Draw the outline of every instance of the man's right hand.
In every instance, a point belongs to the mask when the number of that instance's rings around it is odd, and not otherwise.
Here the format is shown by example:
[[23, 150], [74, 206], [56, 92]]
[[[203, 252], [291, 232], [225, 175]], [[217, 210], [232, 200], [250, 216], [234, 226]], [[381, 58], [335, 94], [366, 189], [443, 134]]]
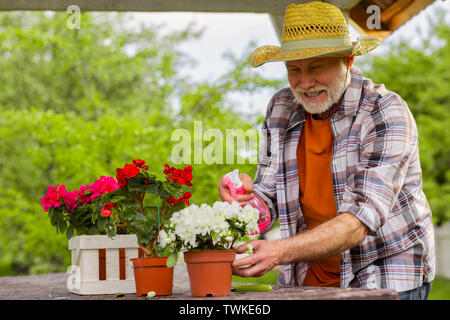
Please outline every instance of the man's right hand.
[[[243, 206], [245, 206], [247, 201], [248, 201], [254, 198], [255, 196], [253, 192], [253, 184], [252, 179], [249, 175], [244, 173], [240, 173], [239, 176], [240, 180], [243, 182], [244, 188], [244, 190], [248, 193], [246, 194], [239, 194], [237, 195], [238, 199], [238, 202]], [[222, 201], [227, 201], [227, 202], [231, 203], [235, 201], [232, 197], [227, 185], [223, 182], [223, 176], [218, 186], [219, 194], [219, 195]]]

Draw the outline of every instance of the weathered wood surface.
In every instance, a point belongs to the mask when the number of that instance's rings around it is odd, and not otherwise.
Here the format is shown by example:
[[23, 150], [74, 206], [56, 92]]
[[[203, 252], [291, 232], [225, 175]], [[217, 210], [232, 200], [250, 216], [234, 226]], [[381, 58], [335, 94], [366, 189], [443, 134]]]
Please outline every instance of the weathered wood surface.
[[[153, 300], [195, 300], [199, 299], [212, 300], [337, 300], [372, 300], [376, 299], [387, 300], [392, 300], [397, 299], [397, 293], [393, 290], [388, 289], [330, 288], [304, 287], [295, 287], [273, 286], [273, 291], [261, 292], [231, 293], [231, 296], [221, 297], [192, 297], [190, 292], [188, 276], [184, 265], [176, 265], [174, 273], [174, 279], [173, 294], [169, 296], [154, 297]], [[114, 299], [135, 300], [145, 300], [145, 297], [139, 297], [134, 294], [125, 294], [125, 296], [118, 298], [113, 294], [109, 295], [79, 295], [71, 293], [67, 290], [66, 281], [68, 277], [68, 273], [56, 273], [52, 274], [10, 277], [0, 277], [0, 300], [110, 300]]]

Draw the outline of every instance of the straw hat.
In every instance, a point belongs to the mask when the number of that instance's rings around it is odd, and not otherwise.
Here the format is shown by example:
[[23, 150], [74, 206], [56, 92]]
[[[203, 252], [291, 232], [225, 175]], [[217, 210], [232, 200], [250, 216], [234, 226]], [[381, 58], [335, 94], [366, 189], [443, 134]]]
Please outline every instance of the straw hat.
[[291, 4], [286, 9], [282, 32], [282, 43], [281, 47], [268, 45], [257, 48], [251, 55], [250, 62], [253, 67], [257, 67], [267, 62], [296, 60], [317, 57], [329, 57], [354, 56], [366, 54], [377, 47], [380, 43], [380, 39], [373, 37], [359, 37], [355, 43], [351, 41], [346, 21], [340, 9], [333, 5], [326, 3], [315, 1], [303, 4]]

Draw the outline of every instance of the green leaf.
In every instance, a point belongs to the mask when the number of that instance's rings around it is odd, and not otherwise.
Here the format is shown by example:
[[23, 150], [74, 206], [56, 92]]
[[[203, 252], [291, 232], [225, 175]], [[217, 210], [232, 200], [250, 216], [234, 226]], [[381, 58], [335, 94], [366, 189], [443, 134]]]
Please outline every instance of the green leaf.
[[104, 230], [108, 222], [108, 218], [102, 217], [98, 219], [96, 224], [97, 228], [100, 232]]
[[139, 175], [137, 176], [132, 178], [128, 180], [127, 187], [130, 193], [131, 192], [141, 192], [152, 193], [158, 195], [160, 194], [159, 189], [159, 185], [162, 183], [158, 181], [147, 182], [147, 184], [145, 184], [145, 178]]
[[123, 220], [132, 220], [134, 217], [139, 207], [139, 204], [135, 201], [131, 201], [133, 202], [127, 201], [129, 202], [122, 203], [120, 213], [120, 219]]
[[232, 291], [237, 292], [252, 292], [271, 291], [272, 289], [273, 288], [269, 285], [260, 284], [256, 285], [233, 285], [232, 287]]
[[131, 223], [132, 226], [142, 227], [145, 226], [146, 222], [147, 222], [147, 218], [144, 214], [140, 213], [136, 213], [132, 218]]
[[171, 196], [173, 196], [176, 198], [180, 198], [183, 194], [184, 193], [182, 188], [180, 186], [176, 186], [165, 182], [166, 183], [162, 183], [160, 187], [160, 194], [162, 198], [166, 199]]
[[173, 267], [177, 264], [178, 258], [178, 252], [174, 252], [176, 253], [171, 253], [168, 257], [166, 264], [168, 268], [172, 268]]

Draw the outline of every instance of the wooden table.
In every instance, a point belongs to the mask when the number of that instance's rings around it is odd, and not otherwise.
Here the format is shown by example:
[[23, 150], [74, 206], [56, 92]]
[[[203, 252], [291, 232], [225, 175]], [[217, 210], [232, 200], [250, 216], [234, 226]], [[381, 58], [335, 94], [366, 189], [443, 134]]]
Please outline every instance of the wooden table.
[[[273, 286], [273, 291], [261, 292], [254, 292], [236, 293], [232, 292], [230, 296], [222, 297], [192, 297], [190, 292], [189, 281], [185, 265], [176, 265], [174, 272], [174, 277], [173, 294], [169, 296], [160, 296], [152, 298], [152, 300], [264, 300], [394, 300], [398, 298], [395, 290], [385, 289], [335, 288], [301, 287]], [[128, 294], [119, 298], [113, 294], [109, 295], [79, 295], [71, 293], [67, 290], [66, 285], [67, 273], [55, 273], [49, 274], [24, 276], [6, 277], [0, 277], [0, 300], [116, 300], [120, 299], [125, 300], [146, 300], [146, 297], [139, 297], [134, 294]]]

